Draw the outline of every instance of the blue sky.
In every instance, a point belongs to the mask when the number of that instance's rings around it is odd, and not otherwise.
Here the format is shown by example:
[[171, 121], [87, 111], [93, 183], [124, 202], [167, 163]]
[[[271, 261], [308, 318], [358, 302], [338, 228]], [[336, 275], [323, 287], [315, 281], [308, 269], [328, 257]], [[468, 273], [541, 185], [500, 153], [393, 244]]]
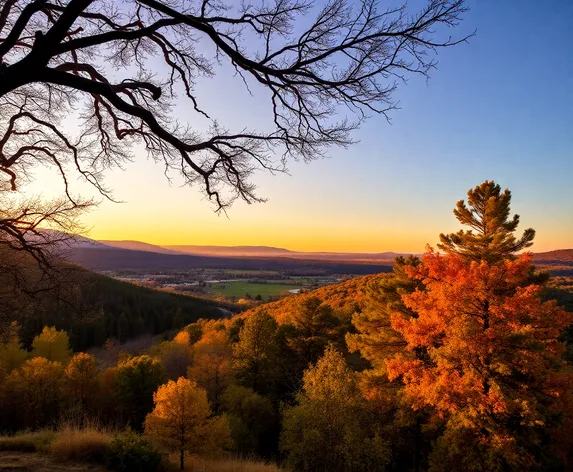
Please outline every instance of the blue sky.
[[[513, 192], [513, 210], [522, 216], [522, 228], [534, 227], [538, 234], [535, 251], [573, 247], [573, 10], [573, 1], [475, 0], [468, 3], [471, 8], [454, 34], [460, 36], [477, 31], [467, 44], [439, 51], [437, 68], [428, 80], [415, 76], [395, 94], [401, 109], [391, 113], [392, 125], [380, 116], [371, 117], [354, 136], [360, 142], [348, 149], [332, 149], [328, 158], [310, 163], [289, 163], [290, 175], [273, 176], [260, 173], [255, 178], [260, 195], [270, 199], [266, 204], [248, 205], [237, 202], [225, 216], [216, 215], [197, 190], [170, 185], [163, 179], [161, 166], [139, 159], [125, 170], [108, 173], [108, 184], [116, 190], [116, 197], [127, 202], [119, 205], [106, 202], [84, 219], [93, 237], [103, 239], [136, 239], [159, 244], [185, 244], [272, 245], [304, 250], [371, 251], [422, 251], [426, 243], [434, 244], [439, 233], [459, 229], [451, 212], [457, 200], [464, 198], [468, 189], [490, 178]], [[269, 115], [268, 103], [262, 95], [249, 96], [238, 80], [222, 76], [197, 86], [205, 106], [231, 128], [246, 123], [265, 123]], [[176, 112], [185, 117], [184, 107]]]

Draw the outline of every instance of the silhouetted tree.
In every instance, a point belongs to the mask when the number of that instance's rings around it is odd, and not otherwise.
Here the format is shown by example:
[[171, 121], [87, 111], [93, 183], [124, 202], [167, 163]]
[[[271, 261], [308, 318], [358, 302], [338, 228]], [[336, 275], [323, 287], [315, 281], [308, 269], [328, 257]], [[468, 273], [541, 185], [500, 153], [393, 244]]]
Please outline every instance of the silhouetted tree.
[[[180, 173], [188, 184], [200, 183], [207, 196], [222, 210], [238, 197], [248, 202], [260, 201], [249, 178], [256, 169], [283, 170], [288, 157], [310, 160], [322, 155], [329, 146], [346, 146], [353, 142], [350, 133], [369, 112], [385, 114], [395, 107], [394, 94], [398, 81], [415, 74], [426, 76], [435, 65], [433, 50], [454, 45], [466, 38], [454, 39], [444, 31], [456, 25], [465, 9], [463, 0], [427, 0], [418, 11], [381, 7], [376, 0], [333, 0], [320, 7], [308, 0], [289, 0], [274, 2], [208, 2], [144, 0], [130, 1], [118, 8], [115, 2], [101, 0], [5, 1], [0, 5], [0, 176], [0, 242], [19, 245], [43, 215], [69, 215], [91, 203], [73, 196], [67, 184], [74, 173], [91, 184], [102, 194], [110, 198], [110, 191], [102, 183], [102, 171], [128, 160], [142, 144], [151, 158]], [[247, 126], [229, 130], [205, 108], [194, 90], [199, 76], [214, 77], [217, 63], [227, 64], [222, 73], [239, 76], [251, 92], [268, 97], [272, 118], [264, 131]], [[3, 197], [33, 178], [32, 169], [37, 166], [51, 166], [62, 178], [64, 200], [54, 206], [24, 205], [14, 218], [4, 218], [2, 211], [11, 205]], [[187, 124], [177, 122], [171, 110], [179, 93], [186, 96], [195, 115]], [[64, 126], [64, 120], [74, 118], [74, 127]]]

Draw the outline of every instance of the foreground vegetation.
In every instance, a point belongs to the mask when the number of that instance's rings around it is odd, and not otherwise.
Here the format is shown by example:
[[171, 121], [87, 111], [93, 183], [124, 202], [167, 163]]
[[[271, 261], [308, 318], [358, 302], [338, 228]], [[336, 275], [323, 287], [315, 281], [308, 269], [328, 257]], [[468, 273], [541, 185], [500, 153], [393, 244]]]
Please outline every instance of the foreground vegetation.
[[[47, 451], [66, 460], [97, 460], [119, 471], [127, 461], [145, 459], [148, 470], [159, 470], [170, 456], [173, 467], [215, 471], [237, 466], [228, 457], [255, 457], [295, 471], [476, 471], [569, 470], [573, 465], [573, 374], [570, 364], [572, 314], [561, 307], [571, 308], [570, 281], [563, 279], [548, 282], [548, 274], [535, 272], [527, 250], [535, 235], [531, 229], [516, 237], [518, 217], [509, 218], [510, 194], [491, 182], [485, 182], [468, 193], [469, 206], [459, 201], [455, 213], [461, 223], [474, 229], [441, 236], [441, 254], [431, 249], [422, 257], [397, 258], [393, 273], [364, 277], [258, 307], [231, 318], [191, 322], [166, 341], [145, 348], [136, 354], [119, 353], [112, 364], [86, 352], [72, 353], [66, 331], [48, 326], [26, 346], [22, 344], [17, 323], [4, 327], [0, 353], [0, 429], [10, 433], [24, 430], [41, 432], [2, 439], [0, 447]], [[80, 425], [80, 429], [49, 429], [62, 421]], [[94, 417], [103, 428], [85, 428]]]
[[[78, 426], [67, 424], [55, 429], [45, 429], [40, 431], [0, 437], [0, 461], [7, 467], [8, 458], [17, 459], [14, 469], [26, 467], [32, 470], [42, 463], [43, 470], [60, 470], [63, 463], [78, 463], [99, 464], [108, 469], [129, 471], [134, 470], [159, 470], [167, 472], [178, 470], [176, 457], [158, 452], [135, 433], [127, 433], [115, 432], [92, 425]], [[210, 458], [191, 456], [187, 462], [185, 470], [196, 472], [273, 472], [279, 470], [274, 466], [261, 461], [229, 457], [223, 458]], [[35, 458], [30, 459], [25, 454], [41, 453], [50, 457], [48, 461]], [[7, 452], [26, 453], [22, 456], [2, 455]], [[67, 465], [65, 469], [69, 470], [71, 466]], [[31, 462], [30, 466], [25, 464]]]

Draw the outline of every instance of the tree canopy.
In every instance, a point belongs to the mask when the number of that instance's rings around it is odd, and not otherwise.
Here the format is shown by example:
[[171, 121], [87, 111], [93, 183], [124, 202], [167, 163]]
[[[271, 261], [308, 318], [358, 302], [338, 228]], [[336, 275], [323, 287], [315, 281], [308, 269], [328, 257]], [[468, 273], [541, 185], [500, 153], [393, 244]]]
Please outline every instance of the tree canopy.
[[177, 381], [171, 381], [159, 387], [153, 396], [155, 407], [151, 413], [147, 415], [145, 422], [145, 434], [160, 444], [169, 451], [177, 451], [180, 455], [180, 468], [184, 471], [184, 458], [186, 452], [213, 452], [213, 448], [221, 449], [227, 446], [229, 442], [229, 426], [225, 417], [211, 417], [211, 409], [207, 400], [206, 392], [191, 381], [181, 376]]
[[450, 234], [440, 234], [440, 243], [438, 247], [449, 253], [455, 253], [472, 260], [484, 260], [490, 262], [497, 262], [531, 246], [536, 232], [531, 228], [525, 230], [522, 236], [518, 239], [514, 234], [519, 223], [519, 215], [516, 214], [510, 218], [511, 193], [507, 188], [502, 192], [500, 186], [493, 181], [486, 181], [468, 191], [468, 207], [463, 200], [458, 201], [453, 213], [460, 223], [472, 229]]

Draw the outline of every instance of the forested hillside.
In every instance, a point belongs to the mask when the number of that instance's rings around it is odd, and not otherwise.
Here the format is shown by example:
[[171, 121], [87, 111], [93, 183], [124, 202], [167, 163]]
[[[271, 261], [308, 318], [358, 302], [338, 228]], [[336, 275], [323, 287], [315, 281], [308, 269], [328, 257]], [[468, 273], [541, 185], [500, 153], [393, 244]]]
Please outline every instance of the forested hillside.
[[55, 289], [40, 293], [28, 300], [28, 304], [22, 307], [16, 320], [21, 325], [20, 336], [25, 345], [30, 345], [32, 338], [40, 332], [44, 326], [52, 326], [68, 331], [71, 347], [76, 351], [82, 351], [94, 346], [100, 346], [111, 337], [121, 343], [145, 334], [155, 335], [179, 328], [200, 318], [210, 319], [223, 317], [233, 305], [227, 304], [220, 304], [215, 301], [154, 290], [118, 280], [77, 267], [66, 266], [60, 273], [61, 279]]
[[[516, 235], [519, 218], [508, 219], [511, 194], [488, 180], [468, 193], [470, 209], [461, 200], [454, 211], [460, 223], [479, 230], [440, 235], [439, 251], [431, 249], [421, 257], [397, 257], [391, 273], [362, 276], [257, 307], [231, 317], [223, 317], [220, 308], [203, 300], [154, 291], [104, 277], [76, 267], [68, 267], [57, 292], [40, 293], [22, 316], [3, 326], [0, 341], [0, 411], [0, 430], [12, 433], [21, 430], [44, 431], [56, 424], [80, 424], [80, 438], [88, 434], [85, 425], [97, 419], [94, 434], [113, 465], [127, 456], [146, 463], [129, 466], [134, 470], [157, 470], [162, 459], [159, 450], [178, 455], [182, 467], [189, 456], [221, 457], [227, 454], [264, 459], [296, 471], [346, 472], [395, 471], [476, 471], [571, 470], [573, 459], [573, 369], [573, 286], [569, 278], [552, 278], [534, 268], [532, 255], [526, 252], [536, 235], [532, 228]], [[147, 333], [171, 332], [171, 336], [132, 349], [107, 343], [105, 348], [81, 352], [112, 337], [122, 341]], [[62, 428], [47, 439], [47, 448], [60, 449], [68, 430]], [[0, 438], [0, 448], [10, 443], [11, 438]]]
[[[363, 305], [364, 295], [364, 290], [368, 283], [388, 276], [387, 272], [381, 274], [369, 275], [357, 277], [335, 284], [322, 287], [307, 293], [296, 296], [287, 297], [264, 305], [264, 310], [276, 319], [279, 324], [288, 323], [289, 315], [304, 299], [315, 298], [334, 309], [342, 311], [351, 315], [353, 312], [360, 311]], [[259, 309], [255, 308], [244, 312], [241, 316], [247, 317]]]
[[536, 253], [534, 256], [534, 262], [539, 267], [550, 272], [555, 275], [568, 276], [573, 276], [573, 249], [566, 249], [564, 250], [558, 250], [541, 253]]

